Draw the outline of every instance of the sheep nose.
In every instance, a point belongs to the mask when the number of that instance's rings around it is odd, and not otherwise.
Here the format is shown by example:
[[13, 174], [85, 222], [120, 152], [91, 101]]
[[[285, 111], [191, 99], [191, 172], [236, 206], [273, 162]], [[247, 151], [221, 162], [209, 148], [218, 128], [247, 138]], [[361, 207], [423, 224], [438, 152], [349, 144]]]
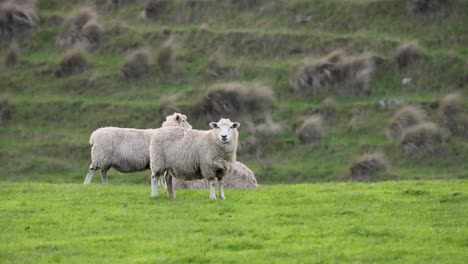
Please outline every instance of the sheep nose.
[[227, 140], [227, 135], [221, 135], [223, 141]]

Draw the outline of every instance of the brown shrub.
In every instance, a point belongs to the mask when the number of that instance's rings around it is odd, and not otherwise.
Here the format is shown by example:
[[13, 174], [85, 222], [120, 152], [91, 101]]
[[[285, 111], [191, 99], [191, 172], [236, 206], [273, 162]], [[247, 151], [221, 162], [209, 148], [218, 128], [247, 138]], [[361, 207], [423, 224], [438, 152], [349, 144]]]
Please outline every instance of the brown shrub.
[[417, 44], [413, 43], [406, 43], [408, 44], [403, 44], [398, 47], [397, 50], [396, 58], [395, 58], [397, 65], [399, 69], [402, 69], [410, 65], [414, 64], [420, 60], [422, 56], [422, 51], [420, 47]]
[[19, 50], [18, 50], [17, 46], [10, 46], [10, 47], [7, 52], [4, 59], [4, 63], [5, 67], [14, 67], [17, 65], [18, 61]]
[[317, 63], [299, 66], [294, 70], [292, 78], [290, 82], [291, 89], [295, 92], [309, 93], [316, 94], [331, 91], [340, 94], [367, 95], [371, 94], [370, 86], [375, 69], [374, 61], [371, 56], [351, 57], [346, 57], [342, 51], [335, 51]]
[[[97, 16], [96, 11], [90, 8], [84, 8], [79, 10], [66, 19], [61, 32], [57, 37], [54, 45], [58, 48], [68, 48], [76, 44], [83, 44], [85, 45], [89, 43], [83, 43], [83, 41], [89, 41], [87, 37], [92, 33], [94, 34], [99, 34], [102, 33], [102, 28], [95, 22], [91, 22], [96, 20]], [[83, 29], [87, 25], [89, 25], [87, 32], [88, 36], [84, 35]], [[100, 31], [96, 33], [96, 27], [98, 27]]]
[[461, 114], [463, 110], [463, 105], [461, 95], [457, 93], [451, 93], [446, 96], [440, 101], [438, 111], [437, 110], [438, 123], [449, 131], [454, 134], [462, 130], [462, 125], [460, 121], [461, 117]]
[[94, 20], [89, 20], [83, 27], [81, 31], [81, 35], [82, 41], [85, 46], [89, 48], [93, 48], [97, 46], [101, 43], [103, 35], [103, 27]]
[[443, 5], [447, 3], [447, 0], [407, 0], [407, 8], [410, 14], [417, 15], [421, 15], [430, 13], [438, 11]]
[[444, 138], [442, 130], [437, 124], [429, 122], [425, 122], [411, 127], [406, 130], [403, 135], [400, 143], [404, 150], [408, 154], [421, 154], [434, 153], [440, 150]]
[[296, 133], [300, 140], [301, 144], [308, 144], [315, 143], [321, 139], [324, 133], [323, 130], [323, 120], [321, 116], [319, 115], [313, 115], [308, 118], [296, 129]]
[[256, 85], [249, 87], [239, 83], [222, 83], [211, 86], [196, 107], [197, 114], [208, 121], [218, 120], [223, 117], [234, 117], [236, 118], [248, 116], [252, 117], [265, 116], [270, 109], [275, 99], [272, 89], [266, 86]]
[[330, 118], [334, 116], [336, 112], [336, 101], [331, 98], [325, 98], [320, 104], [319, 109], [318, 107], [318, 112], [326, 119]]
[[12, 104], [9, 100], [3, 100], [1, 101], [0, 102], [0, 124], [6, 123], [7, 122], [11, 120], [13, 115], [14, 110], [14, 106]]
[[174, 48], [173, 41], [171, 40], [167, 40], [162, 46], [159, 52], [157, 60], [158, 65], [161, 72], [167, 73], [171, 71], [173, 66], [174, 60]]
[[133, 52], [127, 56], [126, 61], [122, 67], [121, 71], [126, 80], [136, 79], [140, 78], [149, 73], [151, 60], [151, 52], [146, 49], [140, 49]]
[[368, 153], [358, 157], [352, 162], [350, 170], [350, 176], [351, 180], [362, 181], [374, 181], [378, 179], [378, 174], [386, 171], [389, 166], [387, 160], [382, 152], [376, 152], [372, 153]]
[[144, 9], [141, 14], [144, 19], [147, 20], [157, 20], [162, 12], [166, 9], [167, 5], [168, 4], [164, 1], [160, 0], [151, 0], [146, 3], [146, 4]]
[[412, 106], [406, 106], [396, 112], [390, 121], [389, 126], [387, 130], [387, 136], [394, 140], [399, 140], [402, 136], [404, 134], [405, 130], [413, 126], [420, 124], [426, 120], [426, 115], [424, 111], [419, 108]]
[[66, 52], [62, 57], [54, 74], [58, 77], [65, 77], [70, 75], [79, 73], [83, 72], [86, 68], [88, 64], [87, 53], [83, 49], [79, 48], [73, 48], [66, 51]]
[[36, 1], [34, 0], [27, 0], [19, 1], [11, 0], [7, 0], [0, 3], [0, 42], [4, 41], [8, 42], [14, 39], [22, 38], [29, 35], [34, 28], [38, 25], [39, 19], [37, 14]]

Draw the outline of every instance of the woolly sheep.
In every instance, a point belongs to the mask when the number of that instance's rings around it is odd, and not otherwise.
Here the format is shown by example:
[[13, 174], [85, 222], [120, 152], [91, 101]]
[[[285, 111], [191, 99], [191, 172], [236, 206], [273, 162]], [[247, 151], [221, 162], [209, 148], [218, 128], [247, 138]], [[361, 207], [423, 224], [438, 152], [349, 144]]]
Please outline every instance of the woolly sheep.
[[[253, 189], [258, 187], [256, 179], [253, 172], [246, 166], [242, 163], [237, 161], [232, 165], [232, 171], [226, 175], [223, 181], [223, 187], [229, 188], [246, 189]], [[173, 178], [172, 182], [175, 189], [205, 189], [209, 188], [209, 182], [205, 179], [189, 181], [185, 181], [177, 178]]]
[[[96, 170], [100, 170], [102, 182], [108, 183], [107, 172], [111, 167], [122, 173], [130, 173], [149, 169], [149, 146], [151, 135], [158, 129], [140, 129], [109, 127], [104, 127], [96, 130], [92, 133], [90, 138], [91, 152], [91, 164], [85, 179], [84, 184], [89, 184]], [[176, 126], [185, 129], [190, 129], [193, 127], [186, 121], [187, 117], [179, 113], [175, 113], [166, 117], [166, 121], [163, 122], [162, 127]]]
[[[175, 127], [170, 127], [162, 128], [154, 132], [151, 138], [150, 147], [151, 190], [151, 196], [155, 198], [158, 194], [157, 184], [158, 178], [162, 176], [164, 172], [168, 171], [173, 177], [184, 180], [190, 180], [205, 179], [209, 181], [210, 187], [209, 199], [216, 199], [215, 192], [215, 180], [218, 179], [219, 191], [219, 198], [225, 199], [223, 188], [223, 180], [226, 174], [230, 172], [233, 164], [236, 160], [236, 154], [238, 139], [238, 133], [237, 128], [241, 125], [237, 122], [232, 122], [228, 119], [221, 119], [218, 123], [212, 122], [209, 124], [212, 130], [191, 130]], [[172, 176], [166, 177], [167, 190], [169, 197], [175, 197], [172, 181]]]

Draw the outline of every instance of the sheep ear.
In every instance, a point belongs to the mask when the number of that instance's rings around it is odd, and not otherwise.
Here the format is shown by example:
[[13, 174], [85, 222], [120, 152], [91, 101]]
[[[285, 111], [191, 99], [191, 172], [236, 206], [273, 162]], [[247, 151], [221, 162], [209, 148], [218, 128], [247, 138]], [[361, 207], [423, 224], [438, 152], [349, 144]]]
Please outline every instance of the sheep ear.
[[209, 126], [214, 129], [217, 128], [218, 128], [218, 126], [216, 122], [211, 122], [210, 121]]
[[183, 118], [186, 119], [187, 119], [187, 116], [186, 115], [182, 115]]
[[240, 123], [236, 122], [235, 121], [232, 125], [232, 128], [236, 128], [236, 129], [240, 127]]

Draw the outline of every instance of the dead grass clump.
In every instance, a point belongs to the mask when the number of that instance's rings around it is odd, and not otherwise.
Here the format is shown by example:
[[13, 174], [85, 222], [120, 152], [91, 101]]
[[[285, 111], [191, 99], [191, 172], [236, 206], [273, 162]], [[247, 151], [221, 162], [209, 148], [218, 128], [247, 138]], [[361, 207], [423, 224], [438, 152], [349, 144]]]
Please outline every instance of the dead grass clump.
[[456, 133], [460, 130], [462, 125], [460, 121], [463, 108], [463, 105], [461, 95], [457, 93], [451, 93], [446, 96], [440, 101], [438, 110], [437, 114], [438, 120], [440, 125], [445, 128], [452, 133]]
[[96, 21], [97, 15], [94, 9], [88, 8], [83, 8], [75, 13], [65, 21], [61, 33], [57, 36], [55, 44], [57, 48], [68, 48], [76, 44], [84, 46], [87, 48], [93, 48], [98, 45], [102, 38], [103, 28]]
[[325, 98], [320, 104], [318, 111], [325, 119], [328, 119], [334, 116], [336, 112], [336, 101], [331, 98]]
[[314, 143], [320, 140], [324, 134], [323, 129], [323, 120], [321, 116], [319, 115], [314, 115], [312, 116], [311, 116], [307, 119], [296, 129], [296, 133], [299, 138], [301, 144], [309, 144]]
[[126, 80], [136, 79], [140, 78], [149, 73], [151, 60], [151, 52], [146, 49], [140, 49], [133, 52], [127, 56], [126, 61], [122, 67], [121, 71]]
[[162, 46], [159, 52], [157, 60], [158, 65], [161, 72], [167, 73], [171, 71], [174, 63], [174, 48], [173, 41], [171, 40], [167, 40]]
[[87, 47], [92, 48], [93, 48], [97, 46], [101, 43], [103, 35], [104, 29], [103, 31], [103, 27], [94, 20], [89, 20], [83, 27], [81, 32], [82, 38], [82, 40]]
[[360, 156], [356, 158], [356, 159], [352, 164], [350, 170], [350, 176], [351, 180], [360, 181], [373, 181], [377, 180], [379, 173], [383, 173], [387, 170], [389, 166], [387, 160], [382, 152], [376, 152], [372, 153], [368, 153]]
[[87, 52], [80, 48], [72, 48], [65, 53], [61, 59], [55, 72], [56, 77], [65, 77], [74, 74], [80, 73], [84, 71], [88, 65], [87, 60]]
[[387, 131], [387, 136], [394, 140], [399, 140], [403, 135], [405, 130], [413, 126], [420, 124], [426, 120], [426, 116], [425, 112], [421, 109], [413, 106], [406, 106], [397, 112], [396, 112], [390, 121], [390, 124]]
[[178, 113], [182, 112], [181, 111], [176, 105], [177, 97], [173, 95], [171, 96], [165, 96], [160, 99], [160, 104], [158, 111], [161, 117], [164, 118], [167, 116], [177, 112]]
[[319, 62], [300, 66], [293, 72], [293, 76], [290, 83], [291, 89], [295, 92], [310, 93], [315, 94], [327, 92], [331, 91], [340, 94], [367, 95], [371, 94], [370, 86], [375, 69], [374, 61], [371, 56], [348, 57], [341, 51], [335, 51], [330, 54]]
[[413, 43], [406, 43], [408, 44], [404, 44], [400, 45], [397, 49], [396, 60], [397, 65], [399, 69], [402, 69], [410, 65], [414, 64], [420, 60], [422, 56], [422, 51], [420, 47], [417, 44]]
[[146, 4], [144, 9], [141, 14], [144, 19], [147, 20], [153, 20], [151, 21], [157, 20], [162, 12], [166, 9], [167, 5], [168, 4], [164, 1], [160, 0], [151, 0], [146, 3]]
[[443, 142], [443, 133], [441, 128], [437, 124], [429, 122], [425, 122], [411, 127], [406, 130], [403, 135], [400, 143], [404, 150], [408, 154], [421, 154], [434, 153], [439, 150]]
[[4, 41], [8, 42], [14, 39], [22, 38], [29, 35], [34, 28], [38, 25], [39, 19], [37, 14], [36, 1], [34, 0], [25, 0], [21, 1], [9, 0], [4, 1], [0, 1], [0, 42]]
[[207, 120], [218, 120], [222, 117], [236, 117], [236, 118], [248, 116], [252, 117], [265, 116], [270, 109], [274, 101], [274, 95], [272, 89], [266, 86], [256, 85], [249, 87], [239, 83], [219, 83], [221, 84], [216, 84], [209, 88], [207, 92], [198, 104], [196, 108], [199, 116], [203, 117]]
[[0, 124], [6, 123], [7, 122], [11, 120], [13, 115], [14, 110], [14, 106], [12, 104], [9, 100], [5, 99], [5, 100], [0, 101]]
[[0, 42], [4, 41], [8, 42], [14, 39], [21, 38], [26, 36], [30, 34], [32, 30], [36, 27], [39, 21], [37, 14], [36, 1], [32, 0], [14, 1], [16, 0], [7, 0], [5, 1], [0, 1]]
[[410, 13], [410, 14], [417, 15], [422, 15], [438, 11], [443, 5], [447, 3], [447, 0], [408, 0], [407, 3], [407, 8]]
[[7, 52], [4, 59], [4, 66], [10, 68], [11, 68], [16, 66], [18, 62], [19, 51], [17, 47], [18, 46], [10, 46], [10, 47]]

